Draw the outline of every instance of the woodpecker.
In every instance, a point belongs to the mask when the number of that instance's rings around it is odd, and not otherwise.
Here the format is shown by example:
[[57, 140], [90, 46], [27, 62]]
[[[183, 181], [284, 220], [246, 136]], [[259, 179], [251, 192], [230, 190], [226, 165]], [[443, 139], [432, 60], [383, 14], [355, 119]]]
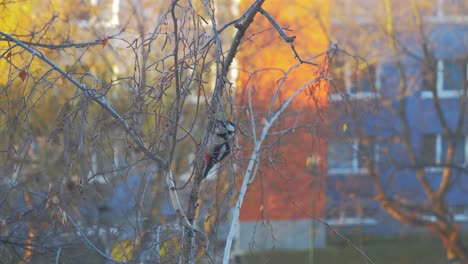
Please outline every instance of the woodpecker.
[[220, 120], [215, 120], [213, 126], [214, 130], [208, 141], [207, 145], [205, 149], [205, 169], [203, 173], [203, 179], [206, 178], [209, 172], [213, 167], [216, 164], [223, 160], [230, 153], [231, 149], [230, 142], [235, 132], [235, 126], [232, 122], [228, 121]]

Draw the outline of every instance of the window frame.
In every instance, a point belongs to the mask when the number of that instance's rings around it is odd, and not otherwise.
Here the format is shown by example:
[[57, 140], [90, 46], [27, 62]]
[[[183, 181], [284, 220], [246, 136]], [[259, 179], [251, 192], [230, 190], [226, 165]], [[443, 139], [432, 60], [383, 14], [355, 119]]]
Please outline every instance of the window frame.
[[[340, 79], [344, 80], [345, 89], [338, 89], [338, 87], [334, 87], [333, 90], [329, 90], [329, 99], [332, 101], [338, 101], [342, 100], [346, 97], [342, 94], [352, 96], [353, 99], [366, 99], [377, 96], [381, 86], [381, 82], [380, 78], [381, 74], [381, 66], [379, 62], [365, 64], [365, 67], [356, 69], [355, 64], [349, 60], [345, 60], [343, 64], [344, 64], [343, 75]], [[371, 86], [372, 91], [358, 91], [354, 92], [355, 84], [360, 84], [364, 78], [361, 78], [363, 75], [368, 77], [369, 82]], [[372, 68], [374, 67], [372, 74]], [[373, 74], [374, 76], [369, 75]], [[359, 67], [359, 63], [357, 66]]]
[[468, 204], [463, 204], [465, 205], [451, 206], [450, 205], [449, 209], [452, 214], [455, 221], [460, 222], [468, 222]]
[[[464, 23], [468, 17], [468, 16], [464, 15], [460, 15], [448, 14], [449, 13], [447, 8], [451, 4], [446, 2], [451, 2], [454, 0], [437, 0], [436, 8], [435, 13], [434, 15], [426, 16], [425, 15], [424, 20], [428, 21], [428, 22], [437, 24], [438, 23], [442, 24], [443, 23]], [[456, 0], [459, 1], [464, 1], [462, 0]]]
[[[351, 164], [351, 167], [343, 168], [330, 168], [329, 163], [330, 158], [327, 150], [327, 170], [329, 175], [348, 174], [368, 174], [369, 172], [368, 166], [362, 166], [361, 162], [362, 162], [359, 155], [361, 150], [362, 143], [360, 142], [365, 139], [371, 139], [372, 143], [373, 158], [376, 164], [379, 159], [379, 147], [376, 141], [374, 136], [368, 136], [370, 137], [357, 138], [351, 139], [352, 156], [350, 164]], [[330, 143], [328, 141], [327, 145], [328, 149], [330, 147]], [[336, 141], [333, 143], [339, 144], [340, 141]]]
[[[342, 11], [337, 13], [336, 14], [336, 10], [332, 10], [333, 14], [331, 14], [331, 21], [330, 21], [332, 25], [343, 25], [349, 23], [349, 19], [345, 19], [352, 17], [352, 21], [360, 25], [371, 24], [375, 24], [375, 20], [374, 17], [375, 15], [379, 16], [384, 14], [384, 10], [383, 3], [376, 1], [369, 2], [365, 1], [342, 0], [340, 3], [334, 3], [339, 5], [338, 11]], [[368, 11], [370, 7], [374, 11], [371, 15]], [[355, 12], [360, 11], [362, 12]]]
[[[378, 223], [377, 217], [380, 211], [376, 208], [372, 210], [376, 212], [372, 215], [369, 215], [363, 212], [369, 208], [363, 208], [363, 210], [357, 210], [357, 208], [345, 207], [343, 208], [335, 208], [338, 214], [335, 216], [327, 216], [326, 221], [329, 225], [336, 226], [352, 226], [373, 225], [377, 225]], [[349, 212], [353, 212], [355, 214], [350, 214]], [[350, 209], [356, 209], [354, 210], [348, 210]]]
[[[439, 98], [455, 98], [461, 96], [463, 93], [463, 86], [461, 90], [454, 90], [444, 89], [445, 78], [444, 73], [445, 64], [448, 62], [453, 62], [458, 63], [462, 66], [463, 61], [461, 60], [439, 59], [437, 61], [436, 83], [436, 87], [437, 93]], [[422, 81], [421, 94], [422, 98], [433, 98], [433, 94], [431, 90], [425, 89], [424, 85], [424, 81]], [[468, 80], [468, 61], [466, 70], [467, 82]]]
[[342, 217], [341, 216], [338, 218], [327, 218], [327, 223], [332, 226], [350, 226], [371, 225], [377, 225], [378, 223], [377, 219], [374, 217], [346, 217], [348, 216]]
[[[425, 135], [435, 135], [435, 147], [434, 154], [435, 152], [435, 157], [433, 157], [434, 163], [435, 166], [426, 165], [426, 162], [425, 162], [423, 157], [421, 156], [421, 159], [423, 160], [424, 167], [426, 171], [428, 171], [432, 172], [437, 171], [437, 172], [443, 170], [443, 166], [441, 166], [443, 161], [443, 142], [444, 136], [440, 133], [424, 133], [426, 134], [422, 134], [420, 138], [421, 138]], [[463, 148], [464, 158], [462, 166], [464, 166], [468, 165], [468, 134], [466, 134], [461, 136], [464, 140], [464, 146]], [[423, 150], [422, 145], [421, 144], [420, 152], [421, 155], [424, 153], [428, 151]], [[438, 167], [437, 164], [441, 164]], [[420, 141], [420, 145], [421, 143], [422, 144], [421, 140]]]

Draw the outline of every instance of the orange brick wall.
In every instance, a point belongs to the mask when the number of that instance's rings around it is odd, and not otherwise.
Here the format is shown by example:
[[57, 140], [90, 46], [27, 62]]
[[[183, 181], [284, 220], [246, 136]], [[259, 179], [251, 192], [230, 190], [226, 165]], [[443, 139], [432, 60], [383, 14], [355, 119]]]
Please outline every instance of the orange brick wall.
[[[325, 204], [325, 182], [326, 147], [325, 142], [319, 131], [320, 126], [311, 126], [315, 129], [296, 129], [284, 137], [273, 136], [263, 144], [266, 146], [274, 143], [275, 147], [263, 150], [275, 161], [271, 162], [263, 157], [259, 172], [255, 180], [249, 187], [241, 212], [240, 221], [253, 221], [261, 219], [278, 220], [309, 218], [290, 203], [294, 202], [308, 212], [313, 212], [315, 216], [320, 217]], [[240, 110], [239, 119], [248, 127], [248, 117], [245, 110], [248, 89], [254, 87], [252, 98], [255, 115], [261, 128], [262, 120], [269, 108], [274, 91], [283, 75], [282, 70], [286, 70], [298, 62], [289, 44], [284, 41], [264, 16], [258, 14], [246, 36], [238, 54], [240, 73], [236, 101]], [[268, 0], [263, 7], [283, 27], [288, 27], [286, 33], [290, 36], [296, 36], [295, 46], [302, 58], [312, 57], [326, 50], [329, 44], [323, 29], [313, 14], [317, 9], [323, 22], [328, 22], [328, 7], [326, 3], [314, 3], [310, 0], [296, 0], [292, 1]], [[322, 85], [312, 97], [306, 91], [296, 98], [271, 132], [279, 131], [294, 125], [298, 126], [316, 124], [325, 120], [319, 120], [317, 112], [327, 106], [326, 86]], [[315, 78], [317, 67], [309, 65], [302, 65], [291, 73], [281, 91], [279, 98], [280, 103], [303, 84]], [[240, 136], [241, 156], [247, 157], [250, 153], [252, 139]], [[306, 166], [307, 158], [313, 154], [320, 155], [320, 169], [312, 170]], [[241, 13], [249, 6], [253, 1], [241, 1]], [[322, 62], [323, 56], [316, 60]], [[279, 106], [277, 101], [275, 108]]]

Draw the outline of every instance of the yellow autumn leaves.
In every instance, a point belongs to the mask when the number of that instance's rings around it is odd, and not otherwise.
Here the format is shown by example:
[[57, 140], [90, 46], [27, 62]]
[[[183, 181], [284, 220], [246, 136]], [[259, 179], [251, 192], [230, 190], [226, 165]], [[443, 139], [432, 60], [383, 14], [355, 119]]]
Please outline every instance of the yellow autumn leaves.
[[[121, 261], [129, 261], [133, 259], [135, 253], [135, 249], [137, 248], [138, 241], [126, 240], [121, 240], [116, 243], [112, 249], [111, 255], [114, 260]], [[170, 238], [172, 239], [165, 240], [159, 244], [159, 258], [162, 260], [166, 259], [171, 256], [172, 256], [180, 251], [179, 240], [177, 237]]]

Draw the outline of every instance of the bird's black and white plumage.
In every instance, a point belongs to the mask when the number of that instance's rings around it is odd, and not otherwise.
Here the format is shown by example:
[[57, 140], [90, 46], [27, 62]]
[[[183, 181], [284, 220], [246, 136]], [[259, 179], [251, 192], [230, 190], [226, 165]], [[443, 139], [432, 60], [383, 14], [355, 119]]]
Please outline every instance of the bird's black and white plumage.
[[213, 126], [214, 131], [208, 140], [207, 145], [205, 151], [205, 168], [203, 174], [203, 178], [206, 178], [213, 166], [223, 160], [227, 156], [228, 156], [231, 150], [231, 140], [234, 135], [235, 131], [235, 126], [232, 122], [223, 120], [215, 120]]

